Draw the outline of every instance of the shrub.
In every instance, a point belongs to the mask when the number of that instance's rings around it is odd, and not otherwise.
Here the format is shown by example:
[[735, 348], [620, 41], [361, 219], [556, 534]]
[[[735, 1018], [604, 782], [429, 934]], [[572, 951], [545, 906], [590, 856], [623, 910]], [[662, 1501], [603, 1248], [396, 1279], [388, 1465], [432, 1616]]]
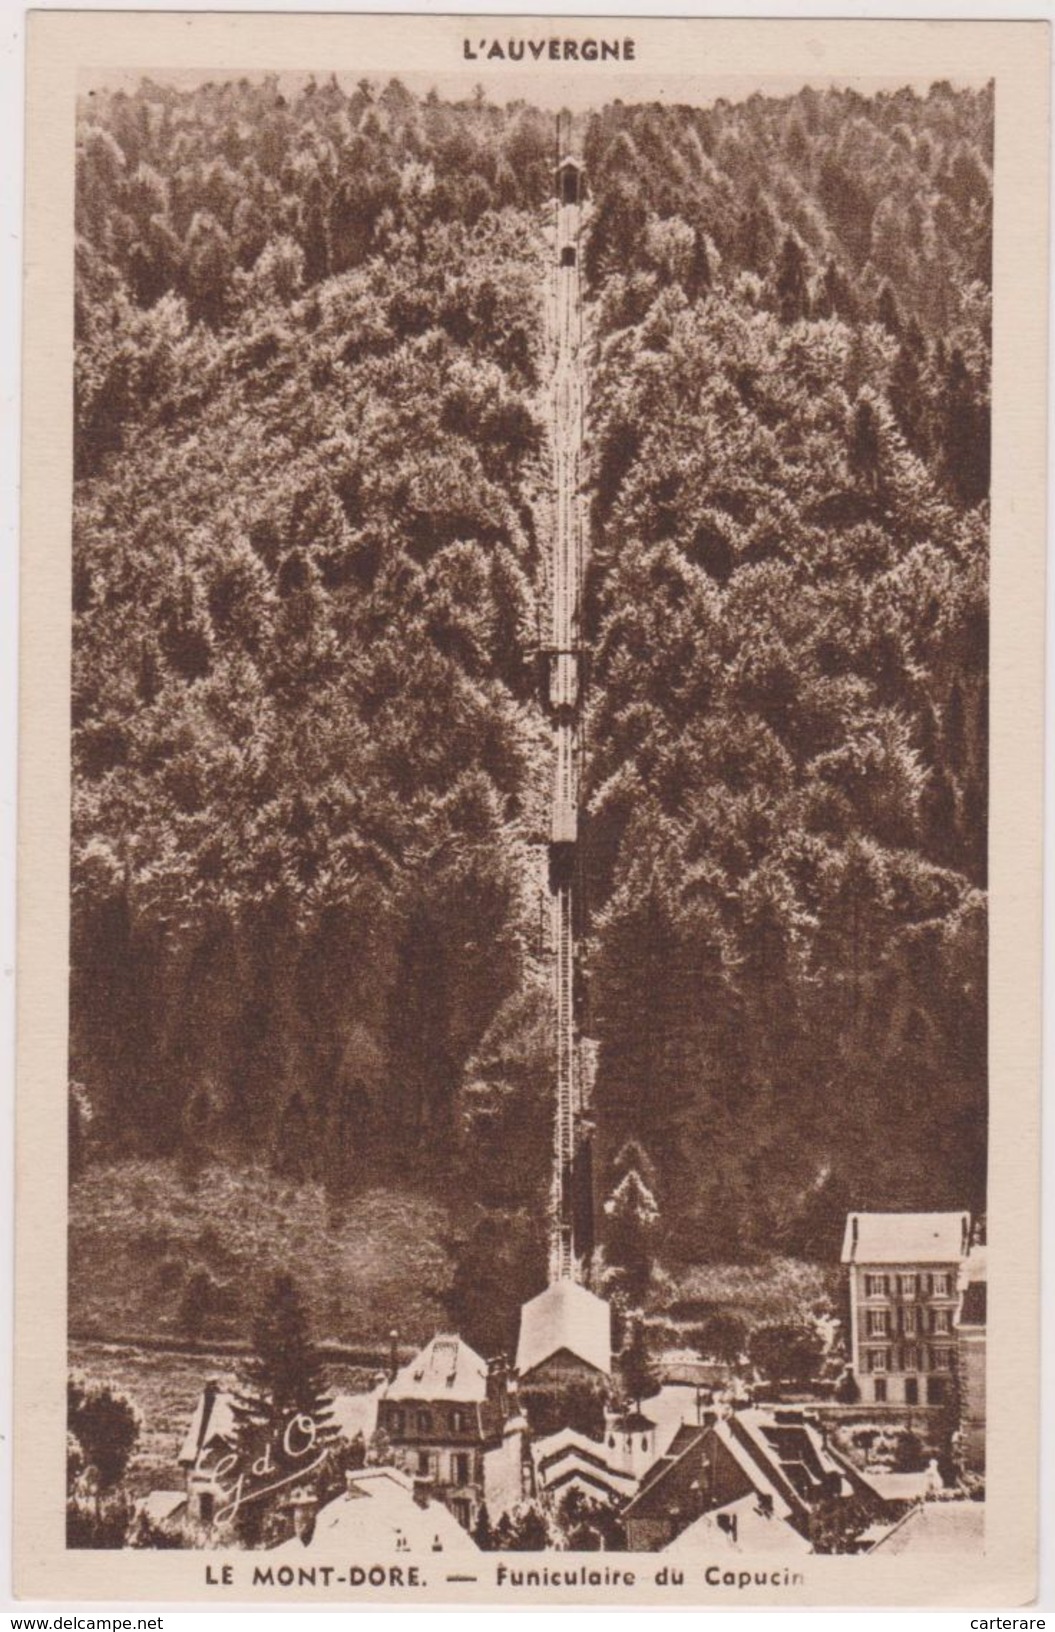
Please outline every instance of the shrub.
[[823, 1345], [816, 1329], [806, 1324], [789, 1324], [761, 1326], [750, 1337], [748, 1351], [752, 1364], [771, 1382], [805, 1385], [815, 1377], [822, 1361]]

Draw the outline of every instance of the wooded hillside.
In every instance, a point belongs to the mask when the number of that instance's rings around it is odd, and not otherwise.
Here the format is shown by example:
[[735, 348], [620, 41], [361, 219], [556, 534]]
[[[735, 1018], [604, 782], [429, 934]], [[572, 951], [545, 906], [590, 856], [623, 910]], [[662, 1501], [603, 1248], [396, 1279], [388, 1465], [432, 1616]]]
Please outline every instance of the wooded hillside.
[[667, 1254], [728, 1256], [781, 1243], [792, 1251], [833, 1251], [846, 1207], [985, 1206], [988, 435], [991, 94], [934, 87], [927, 96], [825, 93], [704, 110], [614, 106], [591, 124], [585, 155], [595, 210], [585, 257], [596, 307], [589, 844], [592, 1024], [599, 1038], [598, 1125], [609, 1153], [634, 1134], [657, 1163]]
[[[505, 1341], [510, 1313], [543, 1281], [553, 1061], [541, 914], [551, 742], [537, 687], [539, 552], [551, 476], [539, 408], [543, 238], [552, 188], [553, 120], [525, 107], [418, 100], [402, 87], [270, 80], [86, 97], [78, 137], [71, 1132], [74, 1169], [102, 1157], [138, 1164], [260, 1163], [333, 1195], [391, 1184], [453, 1201], [451, 1315], [480, 1347]], [[584, 843], [590, 915], [584, 1027], [600, 1041], [596, 1109], [601, 1200], [628, 1138], [654, 1163], [660, 1254], [669, 1262], [835, 1251], [845, 1208], [984, 1205], [989, 315], [992, 94], [935, 87], [927, 96], [818, 93], [700, 109], [617, 105], [584, 122], [590, 213], [584, 260], [592, 326], [590, 656]]]
[[[222, 1153], [265, 1158], [283, 1173], [343, 1185], [451, 1177], [453, 1165], [481, 1165], [466, 1123], [546, 1093], [537, 888], [545, 793], [544, 723], [534, 699], [536, 536], [531, 501], [547, 478], [538, 418], [540, 201], [550, 186], [550, 124], [529, 111], [419, 103], [394, 82], [380, 93], [311, 84], [289, 99], [271, 82], [93, 97], [80, 126], [78, 188], [72, 1067], [75, 1152], [176, 1154], [191, 1165]], [[537, 1152], [510, 1153], [501, 1201], [535, 1203], [549, 1135], [542, 1112]]]

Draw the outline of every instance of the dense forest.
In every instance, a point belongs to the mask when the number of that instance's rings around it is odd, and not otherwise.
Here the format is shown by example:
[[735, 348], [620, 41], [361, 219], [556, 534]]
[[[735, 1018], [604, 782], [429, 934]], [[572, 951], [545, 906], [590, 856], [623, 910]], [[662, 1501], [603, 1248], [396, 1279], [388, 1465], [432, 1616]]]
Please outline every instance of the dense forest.
[[[75, 1154], [264, 1160], [284, 1175], [341, 1187], [386, 1179], [428, 1185], [482, 1148], [464, 1129], [487, 1115], [511, 1071], [520, 1098], [547, 1095], [538, 891], [547, 770], [535, 675], [537, 543], [532, 502], [548, 479], [536, 406], [541, 337], [540, 206], [551, 187], [551, 124], [530, 111], [419, 103], [395, 83], [380, 91], [310, 84], [288, 99], [273, 81], [93, 97], [83, 113], [78, 170], [72, 1063]], [[507, 1163], [539, 1234], [539, 1169], [520, 1155]]]
[[[542, 901], [549, 745], [536, 654], [549, 470], [542, 411], [542, 269], [552, 188], [553, 121], [526, 106], [417, 99], [402, 86], [266, 79], [86, 96], [78, 137], [70, 1146], [75, 1173], [100, 1161], [262, 1164], [335, 1197], [382, 1184], [452, 1198], [452, 1314], [478, 1339], [542, 1281], [552, 1065]], [[617, 106], [582, 121], [590, 203], [584, 258], [592, 326], [590, 668], [585, 865], [591, 915], [584, 1022], [596, 1039], [600, 1201], [628, 1137], [648, 1154], [667, 1261], [833, 1250], [845, 1206], [983, 1205], [985, 1134], [985, 778], [991, 94], [936, 87], [924, 96], [824, 92], [701, 109]]]
[[794, 1251], [832, 1252], [846, 1207], [984, 1206], [986, 1089], [986, 838], [991, 94], [938, 87], [870, 98], [835, 92], [704, 109], [617, 106], [590, 123], [585, 152], [595, 206], [585, 258], [595, 305], [592, 680], [589, 734], [592, 1023], [600, 1042], [597, 1123], [609, 1152], [635, 1134], [655, 1161], [668, 1252], [715, 1258], [780, 1244]]

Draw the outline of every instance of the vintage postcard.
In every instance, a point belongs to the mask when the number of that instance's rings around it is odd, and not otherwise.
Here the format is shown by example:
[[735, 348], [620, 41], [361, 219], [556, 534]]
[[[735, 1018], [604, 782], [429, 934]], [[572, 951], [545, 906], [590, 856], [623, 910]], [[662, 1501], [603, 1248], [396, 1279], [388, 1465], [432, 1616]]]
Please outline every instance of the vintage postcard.
[[24, 1598], [327, 1604], [908, 1605], [1027, 1603], [1035, 1590], [1041, 821], [1049, 44], [1046, 24], [94, 13], [31, 16], [28, 142], [17, 1265], [16, 1588]]

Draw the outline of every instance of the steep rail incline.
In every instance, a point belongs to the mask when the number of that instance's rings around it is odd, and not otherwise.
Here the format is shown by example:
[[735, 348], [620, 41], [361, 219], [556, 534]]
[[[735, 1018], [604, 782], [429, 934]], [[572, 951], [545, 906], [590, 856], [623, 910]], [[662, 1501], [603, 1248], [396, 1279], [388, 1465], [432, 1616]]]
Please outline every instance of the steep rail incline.
[[580, 1271], [575, 1245], [572, 1181], [579, 1093], [574, 1007], [575, 963], [575, 851], [578, 834], [578, 766], [580, 618], [584, 533], [579, 491], [583, 430], [582, 309], [578, 254], [581, 213], [579, 204], [558, 205], [554, 265], [555, 297], [550, 304], [555, 342], [551, 398], [555, 499], [550, 571], [551, 615], [550, 700], [553, 717], [554, 763], [550, 867], [553, 929], [556, 1034], [556, 1090], [550, 1267], [550, 1281], [576, 1279]]

